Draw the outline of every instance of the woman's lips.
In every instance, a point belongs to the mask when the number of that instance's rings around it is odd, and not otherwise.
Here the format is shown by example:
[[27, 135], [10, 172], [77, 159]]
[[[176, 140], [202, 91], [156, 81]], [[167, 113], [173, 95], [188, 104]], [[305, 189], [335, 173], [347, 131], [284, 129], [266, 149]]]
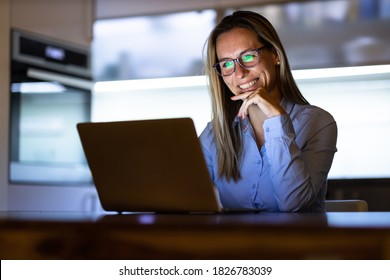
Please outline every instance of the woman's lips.
[[242, 90], [247, 90], [257, 83], [258, 79], [259, 80], [258, 78], [256, 79], [251, 81], [247, 83], [239, 85], [238, 87]]

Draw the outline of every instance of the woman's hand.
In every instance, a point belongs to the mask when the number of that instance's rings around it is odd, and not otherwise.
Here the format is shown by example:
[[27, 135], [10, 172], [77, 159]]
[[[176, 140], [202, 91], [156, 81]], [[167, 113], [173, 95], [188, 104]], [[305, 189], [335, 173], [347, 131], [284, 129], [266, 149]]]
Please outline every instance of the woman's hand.
[[244, 93], [231, 97], [232, 101], [242, 100], [243, 103], [238, 112], [237, 116], [244, 120], [249, 113], [249, 107], [252, 105], [257, 105], [266, 118], [270, 118], [274, 116], [286, 113], [277, 100], [266, 90], [267, 86], [267, 81], [266, 76], [263, 72], [262, 78], [263, 82], [263, 86], [259, 87], [256, 91]]

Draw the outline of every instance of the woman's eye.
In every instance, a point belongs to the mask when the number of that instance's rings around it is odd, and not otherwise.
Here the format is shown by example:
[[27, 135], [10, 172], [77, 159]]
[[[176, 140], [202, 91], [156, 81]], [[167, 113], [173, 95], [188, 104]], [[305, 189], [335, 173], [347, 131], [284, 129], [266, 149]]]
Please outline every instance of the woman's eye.
[[223, 67], [226, 68], [230, 68], [234, 67], [234, 62], [232, 61], [227, 61], [223, 63]]
[[241, 57], [241, 58], [244, 63], [246, 62], [250, 62], [254, 60], [254, 55], [252, 54], [246, 54]]

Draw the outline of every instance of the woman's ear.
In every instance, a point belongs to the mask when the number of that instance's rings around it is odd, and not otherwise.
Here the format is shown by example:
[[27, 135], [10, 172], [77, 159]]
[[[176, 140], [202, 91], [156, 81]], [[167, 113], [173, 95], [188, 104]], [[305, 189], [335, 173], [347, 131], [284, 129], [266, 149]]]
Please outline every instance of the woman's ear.
[[280, 65], [280, 61], [279, 56], [275, 48], [274, 47], [272, 51], [274, 63], [276, 65]]
[[273, 56], [275, 65], [280, 65], [280, 60], [278, 55], [276, 51], [274, 49]]

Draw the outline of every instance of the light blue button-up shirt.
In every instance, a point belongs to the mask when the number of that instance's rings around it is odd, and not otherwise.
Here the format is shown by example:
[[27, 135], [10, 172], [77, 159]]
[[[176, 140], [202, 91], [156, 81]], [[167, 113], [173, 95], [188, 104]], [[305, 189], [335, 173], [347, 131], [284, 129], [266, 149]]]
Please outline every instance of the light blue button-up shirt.
[[[244, 208], [257, 209], [262, 211], [283, 212], [310, 211], [320, 212], [324, 211], [324, 202], [327, 189], [327, 177], [336, 151], [337, 129], [336, 123], [332, 115], [320, 108], [312, 105], [300, 105], [287, 102], [283, 99], [281, 103], [287, 114], [285, 114], [266, 119], [263, 125], [265, 137], [265, 142], [260, 151], [255, 141], [253, 128], [249, 124], [248, 129], [242, 129], [243, 149], [240, 168], [241, 178], [237, 182], [218, 177], [218, 157], [211, 123], [208, 124], [200, 136], [200, 140], [212, 181], [218, 190], [222, 206], [226, 208]], [[238, 117], [232, 125], [238, 125]], [[244, 123], [241, 127], [246, 127], [249, 123]]]

